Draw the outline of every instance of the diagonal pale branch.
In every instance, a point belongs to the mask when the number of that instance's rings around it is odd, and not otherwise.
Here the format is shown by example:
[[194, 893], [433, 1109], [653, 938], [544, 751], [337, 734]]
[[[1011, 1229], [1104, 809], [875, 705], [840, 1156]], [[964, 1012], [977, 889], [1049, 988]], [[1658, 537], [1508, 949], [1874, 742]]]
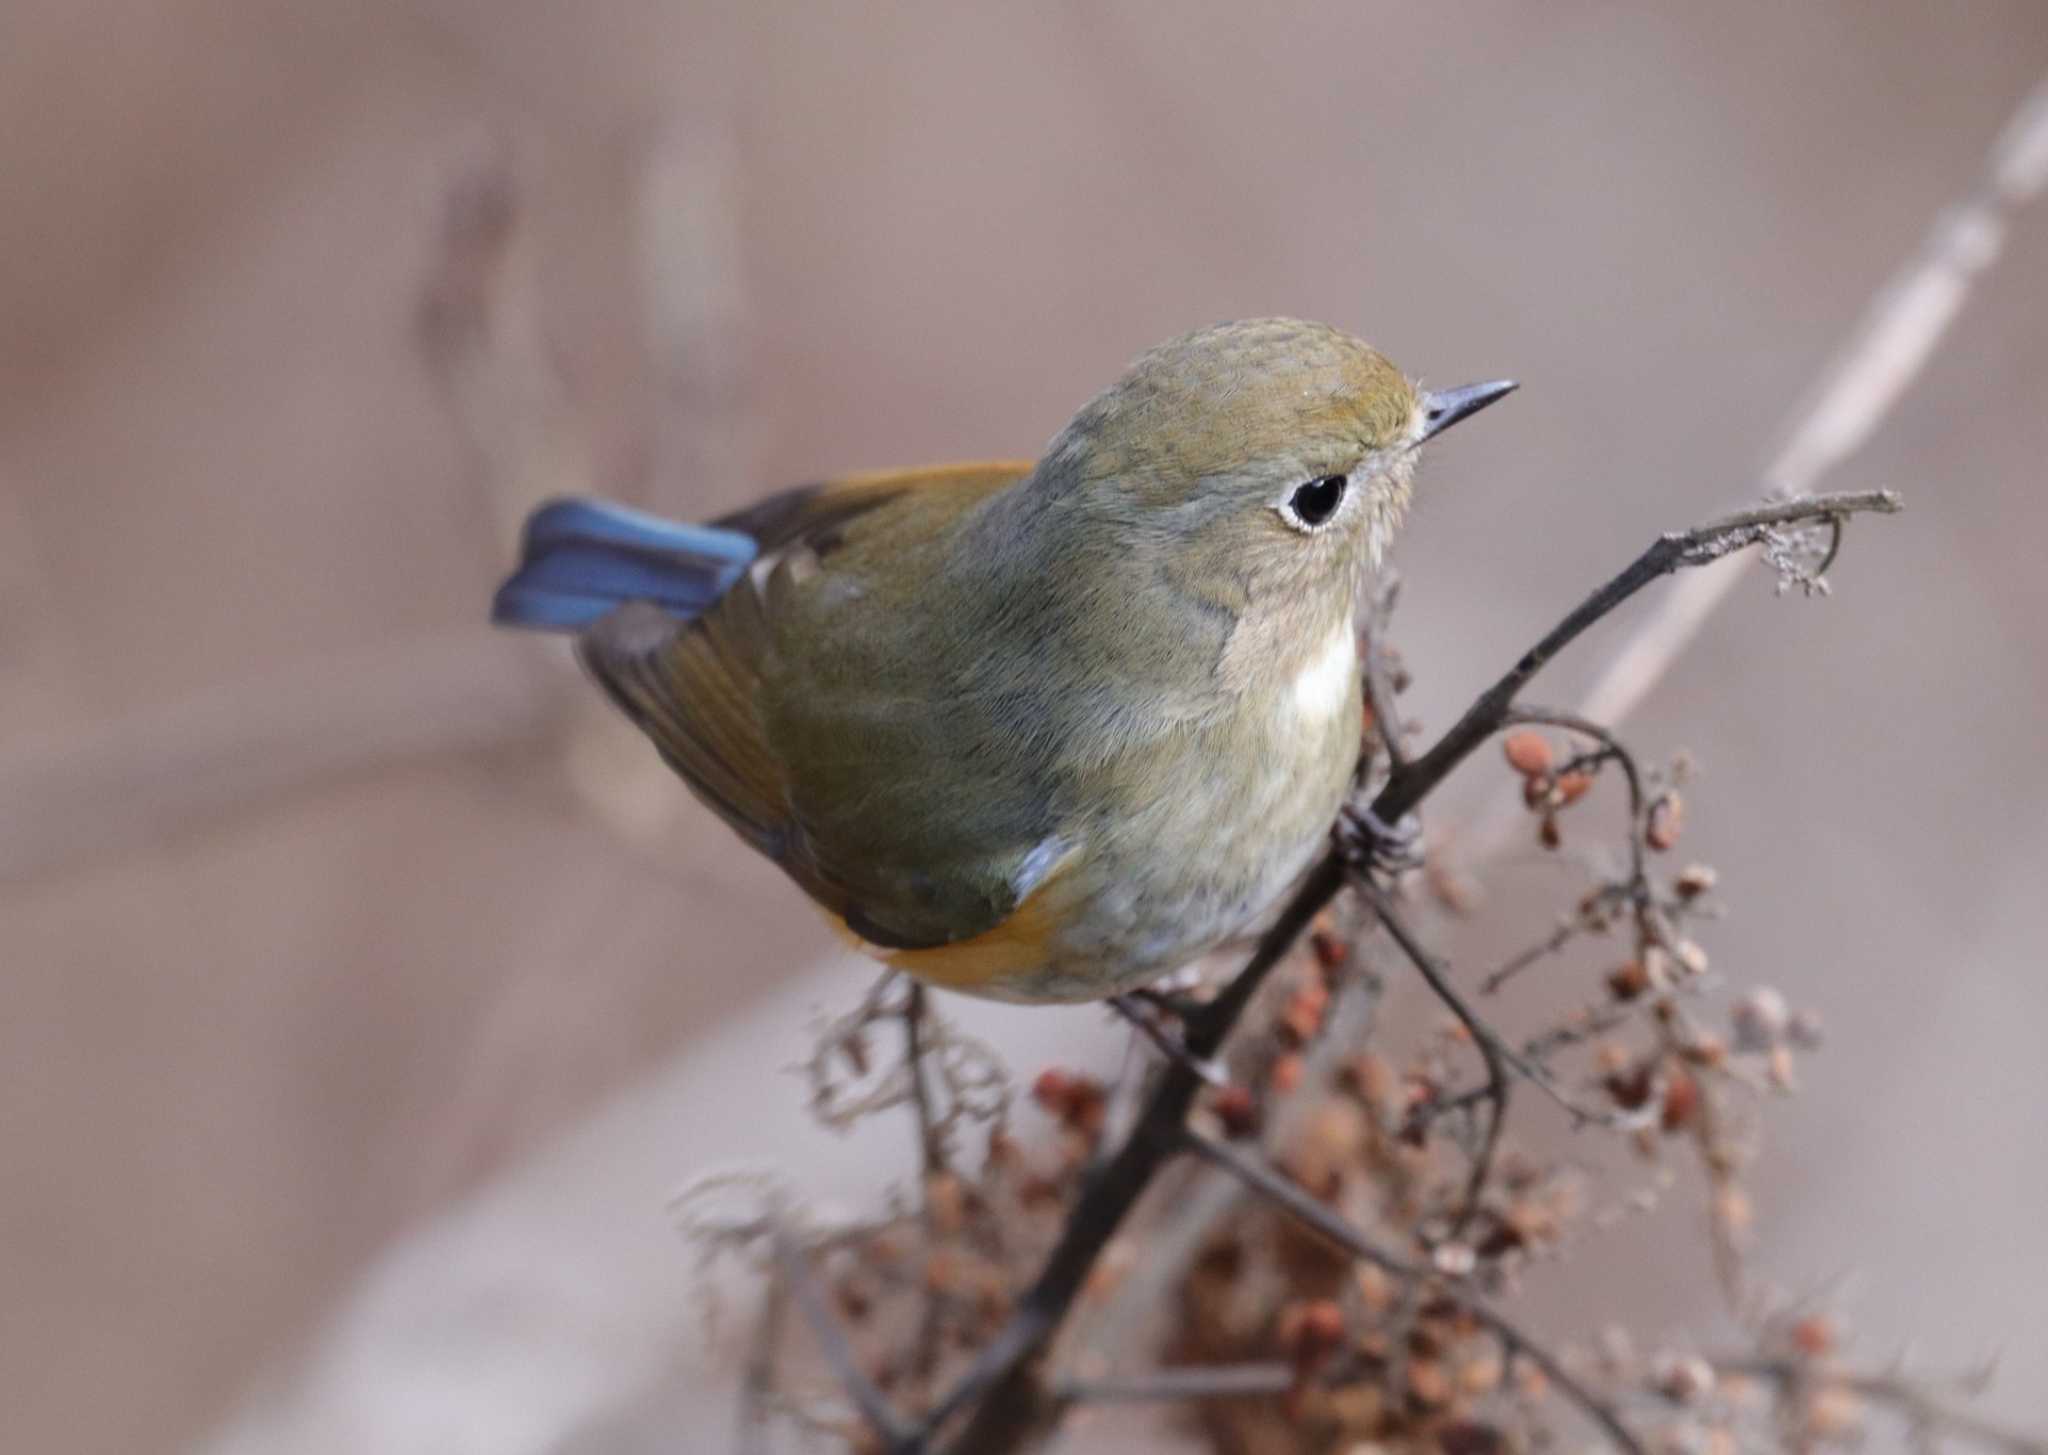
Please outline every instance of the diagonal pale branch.
[[[1761, 471], [1765, 495], [1792, 500], [1810, 494], [1831, 471], [1869, 439], [1927, 365], [1980, 277], [1996, 261], [2015, 214], [2048, 188], [2048, 79], [2042, 80], [2022, 100], [1989, 150], [1981, 176], [1961, 201], [1938, 214], [1915, 251], [1877, 295], [1785, 428], [1784, 443]], [[1736, 586], [1742, 573], [1727, 567], [1697, 574], [1680, 583], [1618, 649], [1579, 705], [1582, 714], [1612, 726], [1622, 723], [1647, 696]], [[1465, 854], [1474, 864], [1492, 857], [1516, 831], [1520, 816], [1515, 807], [1502, 801], [1464, 836]]]

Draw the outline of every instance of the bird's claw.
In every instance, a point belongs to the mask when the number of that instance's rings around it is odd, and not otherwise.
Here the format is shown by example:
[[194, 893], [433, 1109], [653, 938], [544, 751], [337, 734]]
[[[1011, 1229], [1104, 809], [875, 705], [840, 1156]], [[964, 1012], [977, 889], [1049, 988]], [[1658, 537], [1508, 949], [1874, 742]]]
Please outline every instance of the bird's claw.
[[1397, 875], [1422, 868], [1426, 861], [1421, 820], [1414, 811], [1407, 812], [1392, 826], [1383, 821], [1366, 805], [1346, 806], [1341, 816], [1338, 835], [1343, 851], [1357, 868], [1389, 875]]

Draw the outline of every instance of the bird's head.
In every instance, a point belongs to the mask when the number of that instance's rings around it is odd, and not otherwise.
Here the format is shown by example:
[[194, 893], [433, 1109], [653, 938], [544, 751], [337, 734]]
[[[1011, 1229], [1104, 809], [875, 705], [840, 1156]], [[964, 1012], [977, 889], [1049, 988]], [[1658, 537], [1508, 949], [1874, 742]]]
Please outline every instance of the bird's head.
[[1039, 470], [1040, 478], [1091, 516], [1112, 522], [1120, 549], [1156, 560], [1184, 589], [1242, 611], [1279, 598], [1314, 605], [1323, 617], [1339, 599], [1347, 612], [1364, 569], [1377, 566], [1408, 505], [1419, 445], [1517, 387], [1504, 380], [1438, 392], [1421, 389], [1365, 342], [1325, 325], [1286, 318], [1226, 323], [1171, 340], [1141, 355], [1117, 382], [1081, 409], [1055, 440]]

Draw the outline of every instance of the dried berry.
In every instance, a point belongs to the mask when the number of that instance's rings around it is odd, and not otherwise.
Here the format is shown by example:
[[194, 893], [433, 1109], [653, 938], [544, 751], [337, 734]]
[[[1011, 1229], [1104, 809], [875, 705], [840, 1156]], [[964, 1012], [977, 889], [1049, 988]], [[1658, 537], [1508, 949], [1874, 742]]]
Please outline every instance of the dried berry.
[[1650, 806], [1644, 842], [1653, 850], [1663, 852], [1673, 848], [1679, 839], [1683, 824], [1683, 799], [1674, 789], [1661, 795]]
[[1289, 997], [1279, 1017], [1281, 1033], [1297, 1046], [1313, 1038], [1320, 1027], [1329, 1002], [1329, 991], [1319, 982], [1311, 982], [1296, 989]]
[[1691, 901], [1713, 890], [1718, 880], [1717, 872], [1710, 866], [1695, 862], [1682, 870], [1673, 883], [1674, 890], [1680, 899]]
[[1653, 1379], [1657, 1388], [1666, 1398], [1678, 1403], [1690, 1403], [1704, 1399], [1714, 1391], [1716, 1374], [1706, 1360], [1695, 1354], [1664, 1354], [1656, 1361]]
[[1802, 1317], [1791, 1325], [1788, 1336], [1793, 1348], [1803, 1356], [1810, 1358], [1819, 1358], [1833, 1353], [1839, 1342], [1839, 1332], [1833, 1320], [1825, 1313], [1814, 1313]]
[[1282, 1351], [1297, 1370], [1313, 1369], [1341, 1344], [1344, 1336], [1344, 1322], [1341, 1309], [1333, 1299], [1293, 1301], [1281, 1310], [1276, 1325], [1276, 1335]]
[[1700, 1095], [1698, 1083], [1693, 1076], [1682, 1068], [1674, 1066], [1668, 1070], [1661, 1113], [1661, 1127], [1667, 1133], [1673, 1133], [1689, 1126], [1698, 1111]]
[[1450, 1376], [1441, 1363], [1435, 1359], [1419, 1358], [1411, 1361], [1408, 1371], [1409, 1392], [1418, 1403], [1431, 1408], [1439, 1408], [1451, 1402], [1454, 1391]]
[[1639, 960], [1630, 960], [1611, 972], [1606, 979], [1611, 994], [1618, 1000], [1626, 1002], [1636, 998], [1648, 990], [1651, 984], [1647, 971]]
[[1469, 1276], [1477, 1266], [1477, 1258], [1472, 1246], [1459, 1242], [1444, 1242], [1431, 1251], [1431, 1261], [1437, 1270], [1448, 1277], [1461, 1278]]
[[959, 1177], [951, 1172], [941, 1171], [926, 1176], [924, 1188], [925, 1208], [935, 1231], [942, 1236], [950, 1236], [959, 1232], [966, 1222], [968, 1198], [967, 1190]]
[[1547, 740], [1538, 732], [1524, 729], [1507, 734], [1503, 741], [1503, 749], [1507, 762], [1514, 771], [1526, 778], [1539, 778], [1549, 774], [1553, 765], [1553, 752]]
[[1638, 1110], [1648, 1103], [1655, 1086], [1655, 1077], [1652, 1068], [1644, 1065], [1627, 1070], [1615, 1072], [1604, 1079], [1604, 1085], [1618, 1107], [1630, 1111]]
[[1259, 1122], [1258, 1107], [1251, 1089], [1241, 1084], [1234, 1083], [1218, 1089], [1212, 1101], [1212, 1106], [1227, 1136], [1236, 1139], [1252, 1135], [1257, 1131]]

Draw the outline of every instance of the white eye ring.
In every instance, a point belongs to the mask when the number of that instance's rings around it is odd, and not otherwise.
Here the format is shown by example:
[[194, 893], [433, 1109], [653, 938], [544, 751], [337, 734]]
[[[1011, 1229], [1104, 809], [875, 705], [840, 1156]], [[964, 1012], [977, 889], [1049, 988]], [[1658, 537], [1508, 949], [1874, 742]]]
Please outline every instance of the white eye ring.
[[1349, 480], [1347, 475], [1339, 473], [1317, 477], [1298, 486], [1276, 509], [1285, 523], [1295, 530], [1312, 534], [1326, 526], [1337, 514], [1348, 492]]

